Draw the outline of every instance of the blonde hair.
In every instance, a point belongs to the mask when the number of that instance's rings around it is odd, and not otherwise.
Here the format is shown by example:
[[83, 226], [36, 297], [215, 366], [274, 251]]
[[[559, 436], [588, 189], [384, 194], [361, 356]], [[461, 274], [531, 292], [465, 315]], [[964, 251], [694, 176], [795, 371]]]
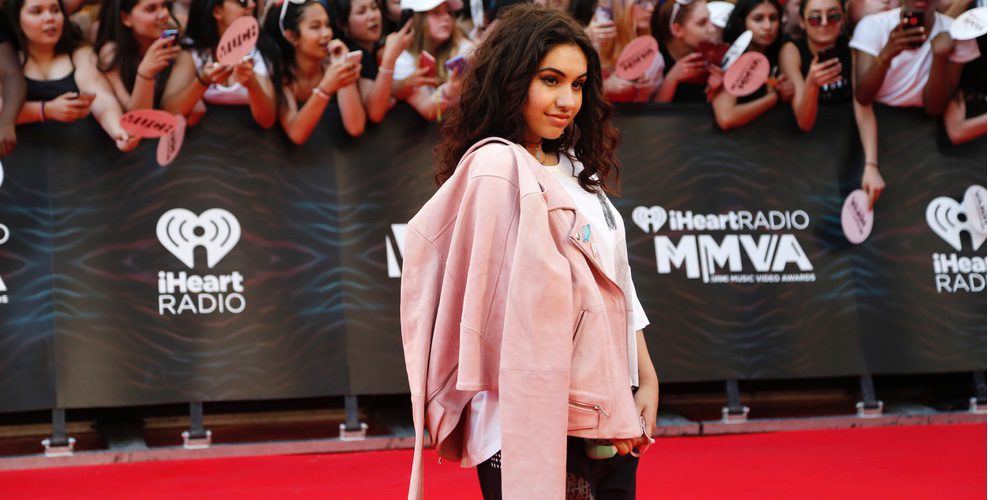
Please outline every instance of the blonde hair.
[[621, 52], [632, 40], [640, 35], [650, 35], [650, 27], [646, 33], [638, 33], [633, 11], [635, 4], [633, 0], [611, 0], [612, 14], [616, 32], [616, 36], [613, 43], [608, 51], [601, 52], [601, 60], [605, 68], [613, 68]]
[[426, 51], [436, 59], [436, 74], [441, 83], [449, 79], [449, 71], [445, 64], [450, 59], [459, 55], [459, 48], [466, 36], [455, 21], [455, 17], [451, 13], [452, 23], [452, 29], [450, 39], [436, 47], [432, 46], [427, 33], [427, 19], [429, 12], [415, 12], [412, 22], [415, 34], [412, 45], [408, 49], [411, 54], [417, 58], [422, 51]]

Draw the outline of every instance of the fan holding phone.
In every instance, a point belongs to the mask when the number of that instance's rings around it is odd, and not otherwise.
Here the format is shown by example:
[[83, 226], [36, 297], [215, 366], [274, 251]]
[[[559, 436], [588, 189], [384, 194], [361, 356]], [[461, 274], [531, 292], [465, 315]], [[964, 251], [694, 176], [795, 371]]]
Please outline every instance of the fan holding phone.
[[847, 39], [842, 35], [845, 15], [841, 0], [804, 0], [799, 11], [799, 22], [805, 34], [803, 38], [786, 42], [780, 53], [780, 69], [794, 85], [795, 93], [791, 103], [799, 128], [807, 132], [813, 129], [819, 105], [846, 103], [851, 100], [851, 56]]
[[459, 75], [468, 65], [467, 59], [473, 45], [455, 24], [450, 6], [445, 0], [403, 0], [402, 8], [406, 10], [401, 20], [410, 15], [410, 27], [414, 34], [411, 46], [395, 59], [394, 74], [395, 84], [392, 93], [397, 99], [405, 101], [428, 120], [440, 119], [443, 112], [457, 99]]

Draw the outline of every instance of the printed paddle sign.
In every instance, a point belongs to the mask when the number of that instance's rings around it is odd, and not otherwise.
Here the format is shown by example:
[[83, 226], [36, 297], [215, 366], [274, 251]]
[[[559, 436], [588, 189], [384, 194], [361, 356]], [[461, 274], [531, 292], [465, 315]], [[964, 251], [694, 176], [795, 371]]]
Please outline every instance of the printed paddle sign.
[[655, 38], [649, 35], [645, 35], [634, 39], [622, 50], [616, 63], [616, 74], [624, 80], [633, 81], [643, 77], [652, 65], [659, 54], [659, 48], [658, 43]]
[[753, 38], [753, 34], [751, 30], [747, 30], [740, 35], [738, 37], [730, 47], [721, 62], [721, 69], [726, 71], [745, 51]]
[[147, 109], [141, 109], [125, 113], [120, 119], [120, 123], [123, 129], [129, 134], [143, 138], [156, 138], [161, 137], [170, 133], [174, 130], [177, 124], [176, 115], [161, 110]]
[[868, 238], [872, 230], [874, 222], [874, 212], [869, 209], [869, 198], [865, 191], [859, 189], [851, 192], [844, 202], [841, 215], [841, 223], [844, 234], [848, 241], [854, 244], [860, 244]]
[[176, 115], [176, 126], [172, 132], [161, 137], [158, 143], [156, 154], [157, 161], [160, 166], [164, 167], [170, 164], [177, 156], [182, 146], [186, 129], [186, 121], [183, 116]]
[[225, 65], [234, 65], [238, 63], [253, 50], [259, 37], [259, 27], [256, 19], [251, 16], [243, 16], [234, 21], [225, 31], [216, 49], [216, 56], [219, 63]]
[[988, 33], [988, 7], [979, 7], [967, 11], [960, 15], [952, 24], [950, 30], [951, 37], [956, 40], [969, 40], [977, 38]]
[[724, 75], [723, 80], [726, 91], [737, 98], [752, 94], [766, 82], [769, 74], [770, 64], [766, 56], [758, 51], [744, 54], [734, 62]]

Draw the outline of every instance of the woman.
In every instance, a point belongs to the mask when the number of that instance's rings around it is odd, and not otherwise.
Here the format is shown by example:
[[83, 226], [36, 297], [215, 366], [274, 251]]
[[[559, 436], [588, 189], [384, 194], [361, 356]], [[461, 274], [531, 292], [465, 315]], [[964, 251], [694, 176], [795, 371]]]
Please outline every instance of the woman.
[[6, 7], [15, 21], [12, 26], [21, 51], [20, 56], [27, 87], [26, 101], [17, 118], [17, 123], [22, 124], [48, 121], [71, 122], [82, 119], [91, 113], [121, 151], [130, 151], [137, 145], [139, 138], [130, 136], [120, 125], [121, 109], [106, 81], [96, 68], [96, 57], [91, 47], [82, 45], [73, 25], [69, 24], [60, 0], [8, 0]]
[[[724, 31], [724, 42], [733, 43], [746, 29], [754, 33], [747, 49], [763, 53], [768, 59], [772, 68], [776, 68], [781, 41], [779, 37], [781, 8], [777, 0], [740, 0], [732, 11]], [[722, 87], [715, 91], [712, 103], [717, 125], [724, 131], [745, 125], [763, 114], [780, 102], [789, 102], [793, 96], [794, 90], [792, 83], [783, 75], [773, 83], [767, 83], [760, 90], [749, 96], [739, 99], [729, 93]]]
[[[457, 88], [455, 72], [446, 67], [446, 62], [458, 56], [467, 56], [473, 45], [457, 27], [449, 3], [445, 0], [414, 0], [407, 3], [415, 12], [411, 22], [414, 33], [414, 39], [409, 49], [402, 52], [395, 62], [394, 80], [399, 81], [394, 87], [393, 93], [399, 100], [403, 100], [417, 110], [422, 117], [430, 121], [440, 119], [443, 113], [457, 98]], [[419, 66], [419, 58], [424, 51], [435, 59], [435, 70]]]
[[652, 17], [652, 32], [658, 37], [660, 44], [660, 52], [665, 62], [665, 74], [661, 85], [653, 100], [657, 102], [706, 102], [706, 84], [708, 76], [707, 63], [699, 50], [703, 42], [713, 43], [716, 39], [716, 28], [710, 20], [710, 14], [705, 0], [694, 0], [690, 2], [672, 0], [662, 5]]
[[99, 23], [95, 48], [99, 58], [98, 68], [105, 76], [124, 110], [155, 108], [160, 102], [171, 64], [179, 56], [178, 36], [162, 37], [162, 33], [171, 26], [177, 26], [177, 22], [171, 17], [169, 1], [164, 0], [108, 0], [99, 11]]
[[[337, 0], [329, 4], [331, 18], [334, 22], [334, 30], [350, 51], [360, 51], [362, 55], [361, 62], [362, 66], [359, 87], [368, 118], [372, 123], [380, 123], [389, 109], [393, 105], [392, 92], [395, 62], [399, 55], [411, 45], [414, 35], [410, 21], [399, 31], [389, 34], [381, 44], [382, 26], [382, 15], [377, 0]], [[382, 57], [378, 65], [378, 53]]]
[[270, 128], [276, 121], [275, 89], [269, 74], [266, 62], [259, 51], [255, 49], [237, 64], [229, 65], [218, 64], [213, 52], [229, 26], [242, 17], [255, 15], [257, 3], [253, 0], [193, 0], [190, 7], [186, 36], [191, 42], [191, 50], [182, 52], [168, 81], [162, 107], [170, 112], [187, 116], [201, 114], [196, 109], [200, 102], [211, 105], [248, 105], [255, 122], [264, 129]]
[[442, 457], [476, 467], [484, 498], [562, 498], [568, 489], [593, 499], [604, 488], [633, 497], [637, 454], [650, 445], [658, 400], [658, 382], [641, 330], [648, 322], [637, 299], [628, 266], [623, 221], [605, 195], [617, 191], [616, 132], [610, 122], [611, 109], [603, 98], [600, 60], [583, 28], [566, 14], [533, 5], [513, 6], [477, 49], [471, 67], [464, 76], [462, 97], [444, 122], [437, 151], [441, 189], [408, 224], [402, 282], [402, 331], [416, 426], [416, 454], [410, 496], [421, 495], [421, 445], [426, 424]]
[[[648, 102], [662, 80], [662, 68], [657, 65], [665, 62], [656, 58], [656, 65], [650, 68], [646, 75], [634, 82], [622, 79], [614, 71], [620, 52], [636, 37], [652, 35], [650, 20], [659, 0], [614, 0], [612, 7], [615, 36], [598, 41], [605, 76], [604, 87], [604, 94], [611, 102]], [[596, 30], [596, 25], [591, 28]]]
[[[846, 103], [851, 100], [851, 79], [852, 59], [847, 37], [843, 36], [844, 11], [840, 0], [803, 0], [799, 23], [805, 34], [803, 38], [788, 41], [783, 45], [780, 55], [780, 69], [794, 87], [794, 97], [791, 102], [798, 126], [804, 133], [813, 129], [819, 104], [831, 104]], [[821, 62], [820, 53], [835, 56]]]
[[327, 108], [332, 107], [341, 128], [352, 137], [361, 136], [366, 124], [366, 116], [357, 84], [361, 68], [360, 62], [338, 57], [330, 58], [331, 53], [344, 55], [347, 49], [341, 41], [334, 40], [328, 10], [317, 0], [285, 0], [280, 6], [272, 7], [265, 19], [262, 34], [275, 44], [266, 56], [272, 65], [272, 77], [277, 84], [278, 119], [289, 139], [296, 144], [302, 144], [308, 140]]

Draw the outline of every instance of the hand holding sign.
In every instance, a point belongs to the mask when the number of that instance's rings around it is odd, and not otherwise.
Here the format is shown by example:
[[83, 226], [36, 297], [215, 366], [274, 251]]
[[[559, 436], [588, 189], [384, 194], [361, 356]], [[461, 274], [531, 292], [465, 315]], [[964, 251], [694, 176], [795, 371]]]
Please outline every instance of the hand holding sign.
[[220, 64], [230, 66], [237, 64], [254, 49], [259, 37], [259, 27], [256, 19], [251, 16], [243, 16], [234, 21], [225, 31], [216, 49], [217, 60]]
[[726, 72], [723, 78], [723, 84], [726, 91], [736, 97], [746, 96], [752, 94], [766, 82], [769, 74], [769, 61], [764, 54], [757, 52], [743, 53]]
[[969, 40], [977, 38], [988, 33], [988, 7], [979, 7], [967, 11], [960, 15], [952, 24], [950, 30], [951, 37], [956, 40]]
[[733, 63], [746, 51], [753, 37], [753, 34], [749, 29], [740, 35], [729, 48], [723, 59], [721, 61], [721, 69], [725, 71], [730, 68]]
[[621, 52], [616, 63], [616, 74], [624, 80], [633, 81], [643, 77], [655, 61], [659, 54], [659, 48], [658, 43], [655, 38], [649, 35], [634, 38]]

